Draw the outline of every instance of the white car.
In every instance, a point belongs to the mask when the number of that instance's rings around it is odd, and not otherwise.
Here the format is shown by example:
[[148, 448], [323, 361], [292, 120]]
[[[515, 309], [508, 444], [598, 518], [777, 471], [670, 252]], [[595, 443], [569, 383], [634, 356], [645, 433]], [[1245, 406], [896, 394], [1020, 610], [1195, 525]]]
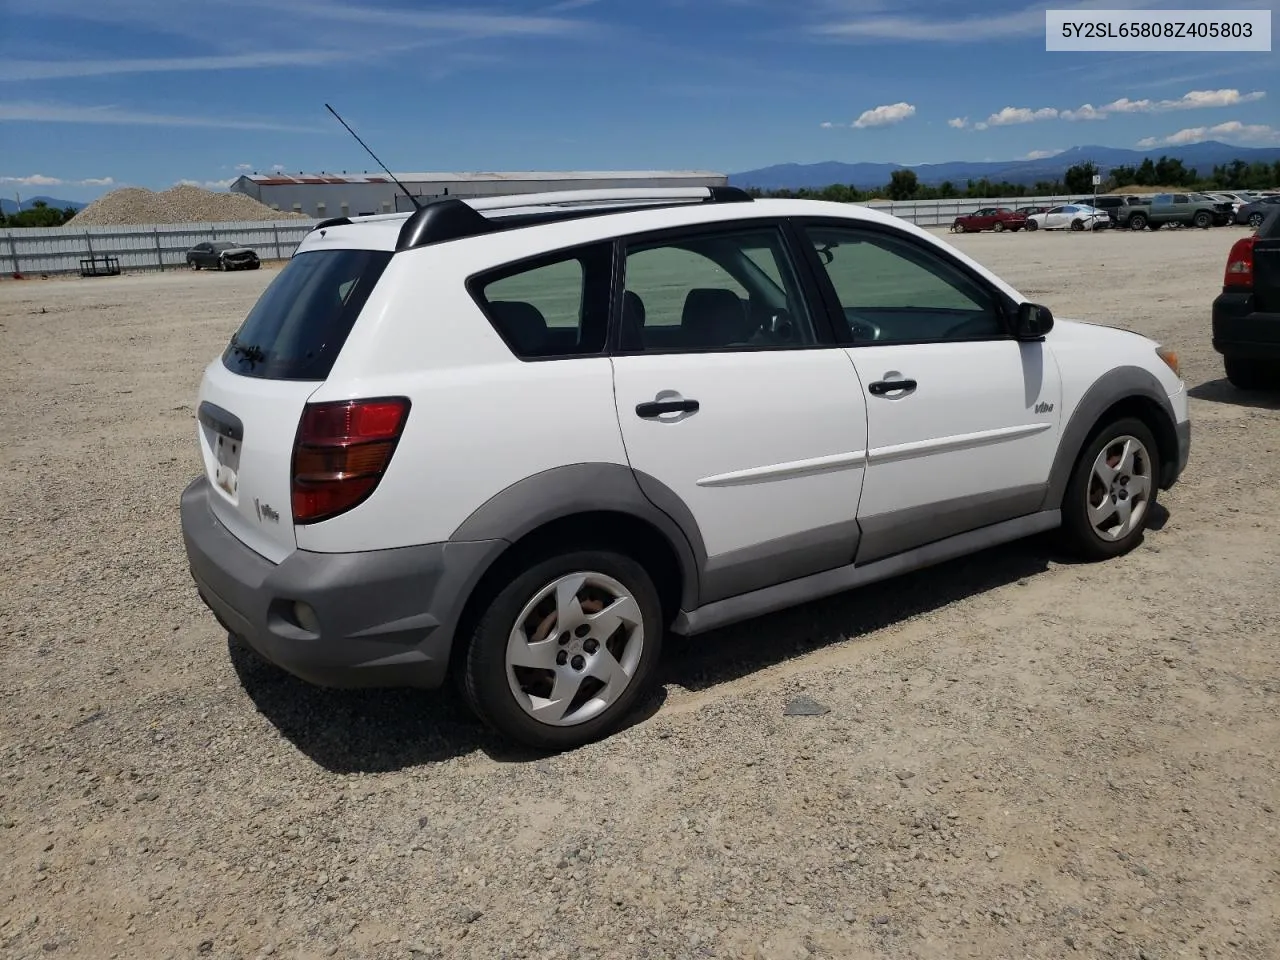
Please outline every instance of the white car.
[[324, 221], [309, 234], [202, 377], [196, 436], [205, 472], [181, 494], [181, 524], [191, 572], [202, 597], [226, 628], [283, 669], [320, 686], [436, 686], [455, 675], [478, 715], [506, 736], [541, 748], [564, 749], [615, 731], [651, 684], [666, 632], [693, 635], [1054, 528], [1085, 559], [1116, 558], [1139, 543], [1157, 498], [1183, 472], [1191, 444], [1187, 397], [1175, 356], [1147, 338], [1116, 328], [1061, 320], [928, 231], [863, 206], [802, 200], [756, 200], [731, 187], [434, 200], [413, 213]]
[[1044, 213], [1035, 214], [1028, 217], [1027, 230], [1044, 229], [1048, 230], [1065, 229], [1076, 231], [1100, 229], [1110, 226], [1111, 222], [1110, 216], [1106, 211], [1082, 204], [1068, 204], [1052, 208]]

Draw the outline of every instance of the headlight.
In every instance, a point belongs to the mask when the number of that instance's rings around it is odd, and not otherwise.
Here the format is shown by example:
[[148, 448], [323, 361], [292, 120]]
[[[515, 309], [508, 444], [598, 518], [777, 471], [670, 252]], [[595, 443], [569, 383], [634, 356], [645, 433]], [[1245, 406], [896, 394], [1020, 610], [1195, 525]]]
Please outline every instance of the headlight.
[[1160, 358], [1172, 371], [1176, 376], [1180, 376], [1180, 370], [1178, 356], [1176, 352], [1168, 348], [1160, 347], [1155, 351]]

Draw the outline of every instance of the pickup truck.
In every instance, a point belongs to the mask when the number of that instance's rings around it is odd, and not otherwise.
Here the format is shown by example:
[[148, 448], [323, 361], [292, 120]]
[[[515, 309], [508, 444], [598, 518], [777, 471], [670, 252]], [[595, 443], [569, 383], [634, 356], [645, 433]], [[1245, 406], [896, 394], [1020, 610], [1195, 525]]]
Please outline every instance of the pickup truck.
[[1231, 205], [1217, 202], [1201, 195], [1189, 193], [1158, 194], [1150, 198], [1118, 208], [1115, 212], [1115, 226], [1138, 230], [1149, 227], [1154, 230], [1166, 225], [1179, 225], [1203, 228], [1229, 223], [1233, 216], [1232, 212], [1221, 209]]

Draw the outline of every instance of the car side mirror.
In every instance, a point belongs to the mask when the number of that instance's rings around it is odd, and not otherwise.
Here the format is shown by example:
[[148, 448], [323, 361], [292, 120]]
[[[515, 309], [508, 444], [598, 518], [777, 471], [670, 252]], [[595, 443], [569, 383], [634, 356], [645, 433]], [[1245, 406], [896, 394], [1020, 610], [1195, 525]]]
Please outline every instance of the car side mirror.
[[1029, 302], [1025, 302], [1020, 304], [1017, 310], [1014, 327], [1014, 335], [1016, 340], [1039, 340], [1049, 333], [1053, 326], [1054, 320], [1051, 311], [1045, 306]]

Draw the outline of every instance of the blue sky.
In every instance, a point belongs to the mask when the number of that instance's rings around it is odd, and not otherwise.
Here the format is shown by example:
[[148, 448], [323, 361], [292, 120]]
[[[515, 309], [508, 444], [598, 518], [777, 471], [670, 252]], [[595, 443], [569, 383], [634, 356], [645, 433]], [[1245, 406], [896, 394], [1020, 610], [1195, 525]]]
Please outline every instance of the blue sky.
[[[1044, 7], [992, 0], [568, 0], [417, 3], [399, 0], [0, 0], [0, 192], [86, 200], [120, 184], [164, 188], [182, 180], [210, 185], [227, 182], [241, 171], [366, 170], [372, 163], [323, 109], [330, 101], [395, 171], [706, 168], [731, 173], [780, 162], [859, 161], [927, 162], [1028, 157], [1087, 143], [1131, 147], [1214, 139], [1245, 145], [1280, 145], [1280, 53], [1050, 53], [1045, 51]], [[1190, 3], [1091, 2], [1052, 4], [1053, 8], [1188, 7]], [[1268, 9], [1256, 0], [1228, 0], [1218, 7]]]

